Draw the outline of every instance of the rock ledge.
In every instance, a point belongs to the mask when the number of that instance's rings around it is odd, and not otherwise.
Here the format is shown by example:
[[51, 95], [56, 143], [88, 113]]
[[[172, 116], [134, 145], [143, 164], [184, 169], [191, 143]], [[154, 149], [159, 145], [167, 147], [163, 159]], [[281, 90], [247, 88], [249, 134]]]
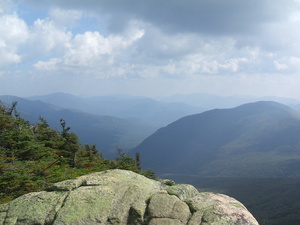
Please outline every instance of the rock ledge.
[[54, 184], [45, 191], [26, 194], [6, 204], [0, 205], [0, 224], [7, 225], [17, 225], [22, 224], [35, 225], [39, 224], [52, 225], [82, 225], [86, 224], [121, 225], [180, 225], [237, 224], [258, 225], [258, 223], [248, 210], [241, 203], [234, 199], [225, 195], [206, 192], [199, 193], [193, 186], [184, 184], [171, 186], [168, 186], [158, 181], [152, 180], [130, 171], [120, 170], [109, 170], [79, 177], [75, 179], [61, 182]]

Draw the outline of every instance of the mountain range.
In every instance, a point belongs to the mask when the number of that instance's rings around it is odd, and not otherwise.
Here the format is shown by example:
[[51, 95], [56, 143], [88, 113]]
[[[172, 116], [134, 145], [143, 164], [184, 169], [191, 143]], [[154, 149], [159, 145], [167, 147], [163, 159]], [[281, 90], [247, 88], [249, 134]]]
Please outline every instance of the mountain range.
[[106, 115], [129, 120], [140, 121], [154, 125], [158, 128], [174, 121], [184, 116], [205, 111], [205, 108], [198, 106], [194, 106], [181, 102], [165, 102], [146, 97], [123, 95], [100, 96], [88, 97], [81, 97], [63, 93], [55, 93], [50, 95], [38, 96], [34, 96], [27, 98], [30, 100], [39, 100], [54, 105], [65, 108], [79, 110], [86, 113], [97, 115]]
[[270, 101], [262, 101], [246, 104], [230, 109], [219, 109], [211, 110], [198, 114], [187, 116], [176, 121], [158, 130], [133, 150], [141, 153], [142, 163], [145, 169], [152, 169], [160, 174], [186, 174], [207, 177], [265, 177], [300, 176], [300, 114], [287, 106], [282, 104]]
[[0, 96], [0, 101], [10, 105], [14, 100], [18, 102], [17, 109], [21, 116], [33, 123], [38, 122], [38, 116], [44, 117], [52, 127], [61, 130], [59, 121], [62, 117], [71, 128], [70, 132], [75, 132], [83, 143], [96, 144], [106, 157], [115, 157], [116, 146], [123, 148], [127, 151], [140, 152], [142, 169], [152, 169], [163, 178], [171, 178], [178, 182], [191, 183], [201, 190], [222, 192], [238, 199], [242, 199], [246, 206], [253, 211], [262, 224], [298, 224], [300, 207], [298, 193], [300, 170], [300, 113], [300, 105], [298, 100], [274, 97], [257, 98], [249, 96], [239, 96], [223, 97], [206, 94], [176, 95], [164, 98], [151, 99], [143, 97], [113, 95], [115, 96], [80, 97], [62, 93], [56, 93], [49, 95], [21, 98], [14, 96]]
[[[14, 96], [0, 96], [0, 100], [9, 105], [14, 101], [18, 101], [17, 108], [22, 117], [33, 123], [38, 122], [38, 117], [42, 116], [47, 120], [52, 128], [61, 129], [59, 122], [61, 118], [66, 120], [68, 126], [79, 136], [82, 143], [95, 144], [108, 158], [115, 154], [117, 146], [126, 150], [133, 149], [142, 153], [142, 165], [161, 173], [186, 173], [204, 176], [242, 176], [246, 174], [250, 176], [286, 176], [286, 174], [295, 175], [295, 170], [291, 173], [292, 167], [298, 168], [298, 113], [285, 105], [273, 102], [264, 101], [228, 108], [230, 104], [235, 106], [244, 101], [249, 101], [252, 97], [223, 97], [204, 94], [180, 95], [158, 100], [144, 97], [116, 95], [112, 96], [80, 97], [62, 93], [56, 93], [48, 95], [22, 98]], [[296, 109], [298, 100], [271, 97], [272, 99], [288, 103]], [[224, 109], [204, 110], [223, 101]], [[264, 173], [259, 172], [258, 167], [263, 169]], [[169, 160], [164, 160], [167, 155]], [[186, 103], [194, 104], [193, 106]]]
[[190, 106], [183, 103], [167, 103], [144, 97], [128, 96], [104, 96], [85, 98], [63, 93], [55, 93], [50, 95], [38, 96], [34, 96], [26, 98], [22, 98], [15, 96], [0, 96], [0, 101], [8, 105], [15, 101], [18, 101], [17, 108], [23, 118], [33, 123], [37, 123], [40, 116], [46, 119], [52, 128], [60, 130], [60, 119], [64, 119], [71, 128], [71, 131], [76, 133], [79, 136], [82, 143], [96, 144], [101, 151], [108, 157], [115, 155], [117, 146], [124, 149], [133, 148], [141, 142], [141, 141], [161, 127], [183, 116], [195, 113], [203, 110], [199, 107]]
[[178, 94], [166, 97], [160, 98], [160, 101], [167, 102], [180, 102], [194, 106], [199, 106], [207, 110], [218, 108], [231, 108], [247, 103], [259, 101], [273, 101], [281, 103], [290, 106], [290, 107], [300, 109], [299, 104], [300, 106], [300, 101], [296, 99], [288, 98], [273, 96], [265, 96], [261, 97], [249, 96], [238, 95], [234, 96], [220, 96], [211, 94], [201, 93], [194, 93], [192, 94]]
[[138, 121], [132, 121], [111, 116], [102, 116], [84, 112], [74, 109], [69, 109], [46, 103], [39, 100], [30, 100], [13, 96], [0, 96], [0, 101], [9, 106], [12, 102], [17, 101], [17, 111], [20, 113], [21, 117], [29, 121], [33, 124], [39, 122], [39, 118], [40, 116], [47, 120], [51, 128], [61, 130], [60, 119], [65, 119], [67, 126], [71, 127], [70, 133], [71, 131], [77, 134], [83, 144], [96, 144], [99, 150], [107, 157], [112, 157], [115, 153], [117, 147], [126, 148], [134, 146], [157, 129], [157, 127], [145, 124]]

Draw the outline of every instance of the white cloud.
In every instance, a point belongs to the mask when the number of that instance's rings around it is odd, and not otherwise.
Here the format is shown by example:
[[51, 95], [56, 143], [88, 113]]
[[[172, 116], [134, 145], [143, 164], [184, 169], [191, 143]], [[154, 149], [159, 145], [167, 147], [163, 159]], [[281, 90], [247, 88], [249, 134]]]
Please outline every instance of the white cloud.
[[7, 15], [9, 14], [0, 14], [0, 59], [1, 57], [0, 63], [0, 67], [4, 67], [8, 66], [12, 64], [16, 64], [21, 62], [21, 54], [19, 51], [20, 46], [27, 41], [29, 35], [28, 28], [24, 21], [22, 20], [15, 14]]
[[34, 66], [39, 70], [66, 70], [78, 74], [87, 74], [94, 75], [97, 77], [119, 76], [126, 72], [121, 66], [126, 66], [126, 61], [124, 65], [119, 65], [126, 52], [127, 48], [131, 46], [132, 44], [143, 36], [143, 30], [133, 30], [130, 36], [127, 33], [126, 37], [118, 35], [110, 35], [105, 37], [98, 32], [86, 32], [82, 34], [77, 34], [68, 42], [68, 46], [63, 53], [61, 57], [53, 58], [48, 61], [40, 61]]
[[47, 19], [37, 19], [31, 28], [30, 32], [30, 37], [28, 41], [27, 49], [24, 49], [33, 57], [44, 57], [50, 54], [60, 53], [61, 52], [68, 47], [68, 44], [72, 36], [72, 34], [60, 27], [57, 27], [55, 23], [51, 20]]
[[11, 11], [13, 7], [13, 3], [12, 0], [4, 0], [0, 1], [0, 15], [2, 14], [6, 14], [6, 13]]
[[[175, 84], [174, 92], [181, 81], [186, 87], [195, 85], [194, 90], [200, 87], [204, 91], [207, 86], [217, 88], [233, 87], [236, 82], [246, 90], [246, 86], [267, 86], [269, 81], [274, 87], [279, 84], [271, 80], [282, 73], [281, 81], [300, 72], [300, 29], [300, 14], [299, 1], [287, 0], [270, 1], [266, 0], [255, 0], [245, 3], [238, 0], [222, 1], [187, 0], [182, 2], [177, 0], [161, 1], [105, 0], [101, 1], [57, 0], [50, 1], [22, 0], [5, 0], [0, 2], [0, 66], [8, 70], [0, 72], [2, 78], [11, 76], [16, 70], [25, 76], [31, 75], [44, 77], [49, 80], [54, 77], [63, 80], [72, 78], [72, 84], [84, 80], [88, 83], [99, 81], [110, 83], [128, 81], [128, 91], [131, 83], [147, 85], [151, 80], [153, 87], [163, 79], [164, 84]], [[24, 3], [18, 11], [12, 1]], [[131, 87], [142, 91], [143, 87]], [[31, 7], [37, 15], [31, 13]], [[263, 77], [270, 76], [270, 80]]]
[[286, 75], [291, 74], [296, 74], [300, 72], [300, 57], [297, 57], [294, 56], [290, 57], [285, 57], [279, 58], [273, 62], [274, 66], [277, 70], [277, 71], [282, 73]]
[[277, 60], [275, 60], [274, 63], [275, 68], [280, 71], [288, 69], [288, 65], [284, 63], [282, 63]]
[[55, 8], [50, 9], [49, 14], [50, 19], [54, 21], [57, 24], [63, 27], [71, 27], [75, 25], [83, 16], [83, 12], [78, 10], [69, 9], [69, 10], [64, 9], [55, 7]]

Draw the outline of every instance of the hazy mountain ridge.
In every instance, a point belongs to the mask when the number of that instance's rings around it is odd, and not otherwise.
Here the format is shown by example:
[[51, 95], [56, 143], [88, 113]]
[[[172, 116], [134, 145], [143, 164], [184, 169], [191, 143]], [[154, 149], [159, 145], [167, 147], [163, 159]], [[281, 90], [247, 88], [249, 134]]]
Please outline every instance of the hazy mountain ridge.
[[300, 176], [299, 170], [300, 168], [300, 118], [297, 112], [284, 105], [273, 102], [256, 102], [247, 104], [231, 109], [217, 109], [198, 114], [185, 117], [174, 122], [165, 127], [160, 129], [141, 143], [135, 150], [140, 152], [143, 160], [142, 164], [146, 168], [150, 168], [161, 173], [180, 173], [193, 174], [201, 176], [239, 176], [262, 177], [285, 176]]
[[12, 102], [17, 101], [17, 110], [24, 119], [28, 120], [32, 123], [38, 122], [39, 115], [47, 120], [52, 128], [59, 130], [61, 129], [60, 123], [60, 119], [64, 119], [66, 121], [67, 125], [71, 127], [71, 132], [75, 132], [83, 143], [97, 144], [99, 150], [103, 151], [104, 154], [110, 156], [115, 152], [117, 145], [124, 148], [133, 147], [148, 135], [155, 131], [155, 127], [150, 126], [139, 122], [135, 122], [110, 116], [100, 116], [83, 112], [76, 109], [67, 109], [37, 100], [32, 101], [14, 96], [0, 96], [0, 100], [4, 103], [9, 106]]
[[205, 109], [198, 106], [192, 106], [185, 103], [174, 102], [168, 103], [155, 100], [147, 97], [133, 96], [99, 96], [84, 98], [63, 93], [55, 93], [50, 95], [29, 97], [28, 99], [34, 100], [38, 100], [66, 108], [77, 109], [84, 112], [99, 115], [106, 115], [124, 119], [132, 119], [155, 124], [157, 128], [158, 128], [176, 120], [184, 116], [204, 111]]
[[135, 147], [144, 139], [159, 128], [184, 116], [202, 111], [199, 107], [195, 107], [180, 103], [163, 103], [147, 97], [114, 95], [116, 96], [99, 96], [86, 98], [64, 93], [53, 93], [53, 94], [23, 98], [15, 96], [0, 96], [1, 100], [8, 105], [15, 101], [19, 102], [17, 108], [23, 117], [33, 123], [38, 122], [39, 115], [43, 117], [49, 122], [50, 126], [56, 129], [61, 129], [59, 122], [61, 118], [66, 119], [67, 125], [71, 127], [73, 132], [77, 133], [83, 143], [94, 143], [105, 153], [115, 151], [116, 146], [127, 149]]
[[178, 94], [167, 97], [160, 98], [161, 101], [166, 102], [180, 102], [195, 106], [200, 106], [208, 110], [219, 108], [231, 108], [236, 107], [240, 105], [252, 102], [263, 101], [273, 101], [287, 105], [299, 111], [300, 107], [300, 100], [289, 98], [280, 97], [274, 96], [266, 96], [262, 97], [248, 96], [239, 95], [233, 96], [220, 96], [211, 94], [201, 93], [195, 93], [191, 94]]
[[[195, 149], [182, 157], [191, 157], [194, 153], [199, 144], [195, 140], [195, 134], [200, 133], [201, 129], [191, 134], [186, 132], [187, 128], [181, 129], [179, 124], [183, 121], [187, 121], [187, 127], [193, 128], [197, 122], [193, 120], [188, 122], [190, 116], [180, 119], [183, 116], [194, 114], [194, 111], [201, 112], [200, 108], [176, 102], [164, 103], [149, 98], [133, 96], [102, 96], [85, 98], [63, 93], [56, 93], [49, 95], [32, 97], [25, 99], [12, 96], [0, 96], [9, 103], [15, 100], [19, 101], [18, 109], [25, 118], [33, 122], [37, 122], [40, 115], [46, 118], [54, 128], [60, 129], [59, 122], [60, 118], [64, 118], [69, 126], [76, 132], [84, 143], [96, 143], [103, 152], [114, 151], [116, 145], [126, 149], [134, 147], [156, 130], [159, 129], [157, 133], [162, 131], [158, 128], [166, 125], [167, 121], [179, 119], [177, 124], [181, 130], [180, 135], [176, 137], [173, 148], [174, 150], [190, 148]], [[274, 118], [270, 115], [271, 111], [262, 115], [256, 115], [256, 117], [251, 114], [252, 107], [244, 106], [239, 107], [239, 112], [233, 113], [231, 109], [217, 109], [204, 112], [203, 115], [217, 115], [220, 111], [224, 113], [225, 120], [216, 116], [213, 124], [206, 124], [210, 121], [209, 117], [204, 120], [205, 122], [202, 126], [211, 129], [202, 132], [203, 137], [206, 141], [201, 144], [202, 148], [206, 149], [206, 153], [201, 157], [206, 160], [216, 156], [210, 148], [223, 148], [225, 152], [235, 155], [236, 149], [254, 149], [258, 148], [253, 141], [266, 143], [266, 148], [276, 146], [281, 139], [273, 136], [280, 135], [265, 130], [263, 124], [267, 123], [271, 124]], [[285, 132], [290, 134], [290, 139], [285, 139], [286, 145], [294, 142], [293, 129], [297, 130], [299, 128], [293, 128], [294, 122], [290, 120]], [[232, 102], [235, 102], [234, 98], [226, 97], [203, 95], [207, 98], [213, 97], [225, 100], [224, 105], [228, 99]], [[280, 107], [291, 111], [291, 115], [299, 116], [294, 110], [293, 112], [287, 106], [281, 105]], [[276, 126], [282, 129], [285, 127], [277, 123], [273, 125], [272, 131], [276, 131]], [[203, 102], [206, 99], [201, 98], [202, 94], [195, 94], [199, 102]], [[248, 117], [237, 120], [239, 115], [251, 113]], [[248, 154], [247, 158], [255, 158], [256, 155]], [[172, 146], [172, 140], [164, 146]], [[162, 139], [169, 139], [164, 133]], [[223, 161], [220, 153], [217, 159]], [[226, 131], [225, 127], [231, 127], [230, 131]], [[288, 99], [289, 103], [298, 101]], [[255, 133], [246, 131], [255, 129]], [[253, 125], [250, 120], [257, 120]], [[218, 102], [211, 101], [211, 105]], [[273, 102], [278, 108], [279, 104]], [[267, 155], [260, 158], [264, 160]], [[212, 165], [212, 171], [216, 167]], [[241, 134], [240, 138], [235, 137]], [[176, 162], [180, 165], [183, 162]], [[288, 121], [284, 121], [285, 126]], [[240, 128], [239, 124], [244, 124]], [[277, 156], [273, 159], [277, 161]], [[113, 115], [119, 115], [119, 118]], [[273, 116], [277, 113], [273, 112]], [[232, 141], [228, 141], [231, 137]], [[247, 97], [248, 100], [252, 98]]]

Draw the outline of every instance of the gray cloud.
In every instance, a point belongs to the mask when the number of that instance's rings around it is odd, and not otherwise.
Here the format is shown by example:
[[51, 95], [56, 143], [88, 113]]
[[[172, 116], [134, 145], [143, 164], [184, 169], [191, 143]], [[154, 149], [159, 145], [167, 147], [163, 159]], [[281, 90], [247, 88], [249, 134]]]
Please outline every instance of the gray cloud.
[[[250, 34], [258, 31], [263, 28], [265, 24], [287, 19], [286, 17], [294, 10], [299, 8], [299, 2], [291, 0], [253, 0], [249, 1], [233, 0], [174, 0], [163, 1], [159, 0], [144, 0], [140, 1], [136, 0], [103, 0], [99, 1], [95, 0], [88, 0], [84, 1], [78, 0], [47, 0], [48, 6], [56, 6], [68, 8], [92, 10], [95, 14], [102, 15], [104, 14], [109, 16], [108, 30], [117, 32], [122, 31], [125, 27], [127, 22], [132, 19], [138, 19], [156, 26], [168, 32], [175, 33], [187, 32], [196, 33], [203, 33], [209, 35], [233, 35], [241, 33], [246, 33]], [[24, 2], [31, 3], [36, 6], [40, 5], [39, 1], [33, 0], [23, 0]], [[45, 0], [42, 5], [45, 6]]]
[[[13, 0], [20, 4], [18, 10], [7, 10], [7, 14], [0, 15], [0, 19], [14, 18], [10, 24], [1, 23], [0, 30], [7, 31], [0, 39], [8, 47], [0, 48], [0, 56], [10, 61], [2, 63], [8, 66], [6, 71], [0, 71], [0, 89], [5, 90], [5, 79], [14, 76], [8, 67], [16, 64], [15, 70], [20, 69], [18, 76], [23, 77], [22, 84], [32, 77], [32, 86], [47, 86], [52, 92], [64, 87], [56, 87], [54, 80], [63, 82], [72, 78], [69, 86], [70, 90], [80, 90], [81, 84], [86, 84], [86, 90], [93, 88], [95, 93], [100, 90], [112, 91], [121, 89], [133, 93], [145, 91], [165, 92], [164, 86], [169, 85], [168, 92], [176, 92], [180, 86], [183, 91], [194, 91], [226, 90], [230, 93], [256, 90], [258, 86], [264, 91], [267, 87], [271, 90], [273, 86], [278, 88], [285, 79], [288, 85], [295, 84], [296, 89], [300, 80], [296, 77], [300, 70], [300, 48], [299, 35], [300, 15], [299, 0], [252, 0], [246, 1], [236, 0], [76, 0]], [[20, 42], [19, 33], [16, 39], [6, 36], [15, 30], [23, 31], [24, 40]], [[239, 83], [240, 91], [235, 87]], [[127, 88], [122, 88], [125, 82]], [[22, 71], [22, 65], [26, 70]]]

